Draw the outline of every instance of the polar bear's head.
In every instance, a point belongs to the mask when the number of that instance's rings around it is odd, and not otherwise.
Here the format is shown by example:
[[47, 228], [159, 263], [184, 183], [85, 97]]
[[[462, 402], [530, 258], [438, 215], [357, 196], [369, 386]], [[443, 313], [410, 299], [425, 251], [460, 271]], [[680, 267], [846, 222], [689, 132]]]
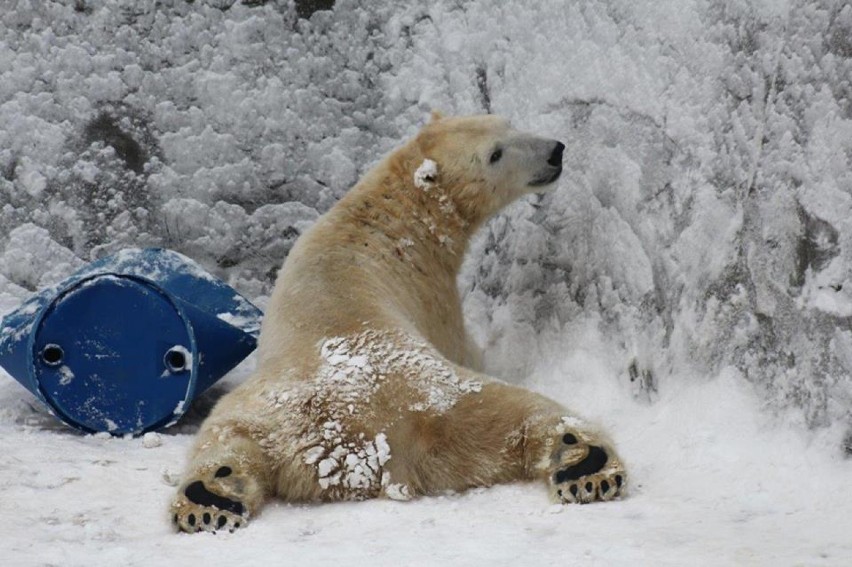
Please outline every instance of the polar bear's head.
[[561, 175], [564, 146], [561, 142], [524, 133], [513, 129], [505, 119], [491, 115], [463, 117], [444, 117], [436, 113], [418, 135], [416, 142], [423, 156], [435, 162], [437, 174], [436, 183], [443, 187], [469, 221], [478, 224], [522, 195], [547, 188]]

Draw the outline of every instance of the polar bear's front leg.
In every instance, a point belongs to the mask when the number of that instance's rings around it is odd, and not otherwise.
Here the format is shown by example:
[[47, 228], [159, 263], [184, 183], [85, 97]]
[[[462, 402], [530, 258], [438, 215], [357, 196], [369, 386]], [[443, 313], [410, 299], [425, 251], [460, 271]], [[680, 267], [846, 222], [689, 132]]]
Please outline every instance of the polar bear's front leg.
[[187, 473], [171, 506], [172, 520], [178, 529], [190, 533], [204, 531], [233, 530], [245, 526], [251, 517], [256, 514], [271, 494], [271, 467], [266, 456], [258, 445], [246, 434], [241, 434], [228, 427], [210, 427], [203, 430], [189, 465]]

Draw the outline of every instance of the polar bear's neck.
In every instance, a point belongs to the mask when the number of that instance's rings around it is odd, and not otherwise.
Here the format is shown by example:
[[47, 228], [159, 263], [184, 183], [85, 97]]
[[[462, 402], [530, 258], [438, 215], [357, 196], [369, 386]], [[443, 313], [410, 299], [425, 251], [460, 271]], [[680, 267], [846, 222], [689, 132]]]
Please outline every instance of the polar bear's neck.
[[450, 197], [450, 192], [438, 182], [418, 187], [414, 181], [414, 173], [420, 164], [416, 159], [381, 164], [366, 176], [362, 182], [352, 190], [340, 204], [355, 221], [365, 237], [373, 238], [380, 237], [389, 244], [395, 256], [410, 263], [415, 268], [433, 272], [437, 269], [454, 278], [459, 270], [472, 233], [476, 227], [469, 222]]

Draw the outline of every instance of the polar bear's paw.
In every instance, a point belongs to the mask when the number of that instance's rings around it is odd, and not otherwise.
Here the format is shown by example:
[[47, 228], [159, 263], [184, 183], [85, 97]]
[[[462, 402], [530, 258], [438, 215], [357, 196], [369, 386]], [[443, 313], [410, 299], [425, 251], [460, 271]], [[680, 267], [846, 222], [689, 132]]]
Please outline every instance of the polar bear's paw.
[[242, 488], [247, 484], [234, 473], [230, 466], [221, 466], [211, 475], [203, 475], [211, 478], [202, 478], [196, 477], [188, 479], [171, 505], [172, 521], [179, 530], [189, 533], [205, 531], [214, 533], [221, 530], [233, 531], [247, 525], [249, 514], [241, 496]]
[[565, 432], [559, 441], [559, 446], [553, 456], [553, 466], [549, 481], [554, 499], [563, 503], [588, 503], [596, 501], [609, 501], [623, 495], [626, 489], [627, 476], [621, 462], [613, 450], [603, 444], [592, 441], [581, 433]]

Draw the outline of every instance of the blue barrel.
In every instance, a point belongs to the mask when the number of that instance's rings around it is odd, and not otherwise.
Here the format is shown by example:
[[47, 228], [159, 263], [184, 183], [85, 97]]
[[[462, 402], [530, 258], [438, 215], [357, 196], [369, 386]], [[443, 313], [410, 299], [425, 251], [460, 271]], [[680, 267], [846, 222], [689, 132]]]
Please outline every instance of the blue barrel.
[[139, 434], [174, 424], [189, 407], [189, 403], [255, 350], [262, 312], [229, 286], [208, 274], [191, 260], [175, 252], [162, 249], [130, 249], [88, 265], [59, 284], [36, 295], [3, 319], [0, 329], [0, 366], [49, 407], [50, 411], [67, 424], [87, 432], [106, 431], [114, 435]]

